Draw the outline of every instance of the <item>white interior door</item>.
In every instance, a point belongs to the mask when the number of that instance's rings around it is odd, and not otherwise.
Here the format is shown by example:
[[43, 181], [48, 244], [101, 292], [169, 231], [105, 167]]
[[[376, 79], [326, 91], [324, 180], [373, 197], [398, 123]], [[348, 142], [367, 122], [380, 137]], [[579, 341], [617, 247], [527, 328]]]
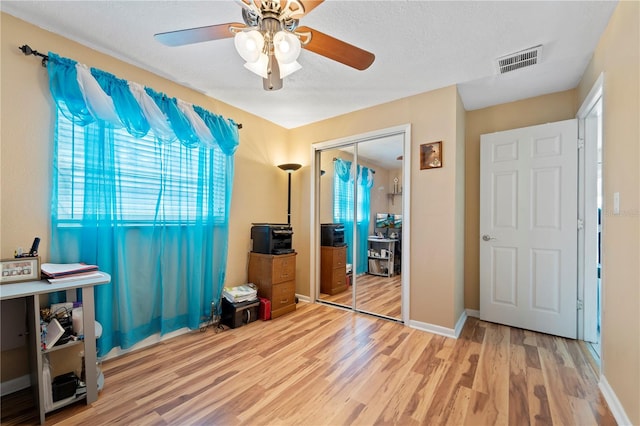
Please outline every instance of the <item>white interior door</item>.
[[571, 338], [576, 338], [577, 325], [577, 119], [495, 133], [481, 136], [480, 223], [480, 319]]

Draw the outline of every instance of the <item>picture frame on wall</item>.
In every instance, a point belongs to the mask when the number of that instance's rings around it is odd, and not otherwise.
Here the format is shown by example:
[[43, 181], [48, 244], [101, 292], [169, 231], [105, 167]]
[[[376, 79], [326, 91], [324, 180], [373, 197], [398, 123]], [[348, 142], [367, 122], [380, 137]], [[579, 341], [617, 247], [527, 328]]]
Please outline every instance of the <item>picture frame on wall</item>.
[[442, 154], [442, 140], [437, 142], [426, 143], [420, 145], [420, 170], [428, 169], [441, 168], [443, 163]]
[[40, 261], [39, 257], [25, 257], [21, 258], [16, 258], [0, 260], [0, 284], [15, 283], [25, 281], [35, 281], [40, 280]]

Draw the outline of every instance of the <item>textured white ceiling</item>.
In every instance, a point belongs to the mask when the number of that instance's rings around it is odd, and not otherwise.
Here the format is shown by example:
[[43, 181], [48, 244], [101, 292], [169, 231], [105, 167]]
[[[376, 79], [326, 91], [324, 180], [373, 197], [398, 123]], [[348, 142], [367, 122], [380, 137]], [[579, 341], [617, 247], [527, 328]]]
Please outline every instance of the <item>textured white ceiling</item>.
[[[234, 1], [1, 1], [1, 10], [41, 27], [197, 90], [287, 128], [291, 128], [416, 94], [457, 84], [466, 110], [470, 110], [572, 88], [576, 86], [616, 5], [616, 1], [496, 1], [433, 2], [429, 1], [326, 1], [302, 19], [300, 23], [375, 53], [377, 59], [368, 70], [359, 71], [304, 50], [299, 60], [304, 69], [284, 79], [284, 89], [273, 92], [263, 91], [261, 79], [243, 67], [243, 62], [234, 49], [232, 39], [214, 41], [179, 47], [166, 47], [152, 38], [155, 33], [228, 22], [242, 22], [240, 5]], [[495, 58], [539, 44], [543, 44], [543, 59], [539, 65], [504, 75], [496, 75]], [[50, 46], [30, 46], [40, 51], [47, 51]]]

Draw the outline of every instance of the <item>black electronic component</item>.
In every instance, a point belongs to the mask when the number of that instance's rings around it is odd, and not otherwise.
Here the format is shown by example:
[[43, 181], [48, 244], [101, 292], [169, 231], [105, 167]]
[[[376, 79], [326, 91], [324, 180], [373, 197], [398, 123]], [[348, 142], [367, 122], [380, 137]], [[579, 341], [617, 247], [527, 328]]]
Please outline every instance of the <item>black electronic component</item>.
[[17, 258], [37, 257], [38, 255], [38, 249], [40, 241], [40, 237], [35, 237], [33, 242], [31, 248], [28, 253], [16, 253], [14, 257]]
[[52, 398], [54, 402], [73, 396], [76, 392], [78, 385], [78, 379], [75, 373], [71, 372], [55, 377], [51, 385], [52, 387]]
[[37, 256], [38, 252], [39, 242], [40, 244], [40, 239], [39, 237], [35, 237], [31, 248], [29, 252], [29, 256], [32, 257], [33, 257]]
[[321, 245], [324, 246], [340, 247], [346, 245], [344, 237], [344, 225], [341, 223], [329, 223], [327, 224], [321, 224]]
[[223, 297], [222, 302], [222, 311], [221, 322], [231, 328], [236, 328], [254, 321], [259, 317], [259, 309], [260, 301], [257, 299], [250, 301], [232, 303]]
[[287, 224], [253, 224], [251, 229], [252, 251], [257, 253], [278, 255], [283, 254], [293, 253], [292, 242], [293, 231], [291, 225]]

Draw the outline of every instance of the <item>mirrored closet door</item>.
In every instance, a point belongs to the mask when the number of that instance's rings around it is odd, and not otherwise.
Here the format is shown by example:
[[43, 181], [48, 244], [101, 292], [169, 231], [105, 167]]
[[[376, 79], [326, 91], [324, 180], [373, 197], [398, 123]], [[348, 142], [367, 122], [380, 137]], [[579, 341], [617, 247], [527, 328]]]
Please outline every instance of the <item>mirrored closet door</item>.
[[316, 157], [316, 169], [320, 169], [316, 210], [319, 220], [319, 246], [317, 252], [320, 270], [317, 300], [328, 303], [396, 320], [402, 320], [402, 261], [403, 195], [404, 133], [351, 141], [329, 148], [318, 150]]
[[353, 231], [353, 175], [349, 166], [354, 156], [354, 145], [347, 145], [339, 148], [323, 150], [320, 154], [319, 216], [320, 220], [320, 246], [317, 252], [320, 257], [320, 281], [318, 298], [329, 303], [347, 307], [353, 307], [353, 262], [354, 254]]
[[403, 144], [401, 139], [392, 137], [387, 139], [375, 139], [357, 143], [358, 154], [356, 188], [358, 194], [357, 235], [359, 246], [358, 266], [356, 271], [357, 283], [355, 290], [355, 308], [360, 311], [401, 320], [401, 293], [402, 259], [401, 241], [402, 229], [402, 172]]

